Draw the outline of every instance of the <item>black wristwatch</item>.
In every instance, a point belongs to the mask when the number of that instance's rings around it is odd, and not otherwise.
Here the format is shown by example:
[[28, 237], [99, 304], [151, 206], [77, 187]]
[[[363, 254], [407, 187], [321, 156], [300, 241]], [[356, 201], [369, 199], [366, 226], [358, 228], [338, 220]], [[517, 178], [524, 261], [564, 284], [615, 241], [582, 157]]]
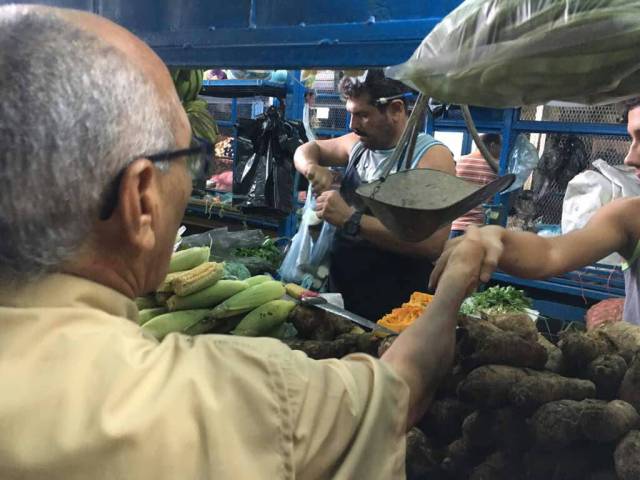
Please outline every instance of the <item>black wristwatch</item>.
[[356, 210], [347, 221], [343, 225], [342, 229], [345, 234], [349, 236], [354, 237], [358, 235], [360, 231], [360, 225], [362, 214], [362, 212]]

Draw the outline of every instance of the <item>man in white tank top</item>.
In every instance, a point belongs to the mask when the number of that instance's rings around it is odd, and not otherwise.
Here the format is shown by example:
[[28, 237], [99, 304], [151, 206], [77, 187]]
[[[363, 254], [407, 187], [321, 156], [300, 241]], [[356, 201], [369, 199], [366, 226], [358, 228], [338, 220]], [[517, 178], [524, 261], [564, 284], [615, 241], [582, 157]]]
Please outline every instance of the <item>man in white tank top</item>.
[[[401, 136], [408, 119], [407, 96], [410, 90], [400, 82], [385, 78], [381, 70], [369, 70], [365, 79], [343, 78], [340, 89], [351, 117], [350, 124], [351, 133], [337, 138], [310, 142], [298, 148], [294, 157], [296, 169], [309, 179], [317, 196], [317, 212], [319, 217], [338, 228], [332, 247], [330, 282], [332, 290], [342, 293], [347, 309], [374, 320], [406, 301], [414, 290], [425, 291], [433, 260], [438, 257], [449, 233], [448, 227], [442, 229], [424, 241], [416, 243], [402, 241], [385, 228], [377, 218], [365, 211], [357, 211], [355, 207], [355, 190], [361, 183], [377, 180]], [[420, 133], [409, 168], [432, 168], [455, 175], [455, 167], [452, 155], [448, 148], [428, 135]], [[333, 175], [328, 167], [347, 167], [339, 189], [332, 189]]]

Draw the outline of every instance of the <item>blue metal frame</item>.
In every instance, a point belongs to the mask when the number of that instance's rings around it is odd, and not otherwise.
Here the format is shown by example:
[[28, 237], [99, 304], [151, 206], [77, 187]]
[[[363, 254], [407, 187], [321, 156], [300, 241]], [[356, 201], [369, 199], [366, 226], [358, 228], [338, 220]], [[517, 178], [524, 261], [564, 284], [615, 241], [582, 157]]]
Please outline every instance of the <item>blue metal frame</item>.
[[[227, 121], [217, 121], [218, 125], [233, 128], [233, 172], [235, 178], [237, 165], [238, 119], [238, 98], [243, 98], [259, 96], [274, 97], [279, 101], [285, 101], [285, 118], [293, 120], [301, 120], [303, 115], [305, 88], [300, 81], [300, 70], [288, 72], [287, 83], [280, 83], [262, 80], [226, 80], [204, 81], [200, 94], [204, 96], [231, 98], [231, 118]], [[296, 172], [294, 180], [293, 202], [294, 211], [280, 222], [270, 222], [249, 215], [225, 212], [224, 216], [228, 218], [241, 221], [264, 228], [277, 229], [279, 237], [292, 237], [297, 229], [297, 217], [295, 208], [298, 204], [297, 197], [297, 190], [299, 183], [299, 176]], [[187, 209], [187, 213], [203, 216], [207, 213], [203, 207], [192, 205]], [[257, 112], [253, 106], [251, 114], [255, 117]]]
[[[328, 0], [301, 2], [297, 0], [237, 0], [232, 2], [221, 0], [192, 0], [185, 2], [170, 0], [42, 0], [42, 3], [91, 11], [111, 19], [132, 31], [148, 43], [166, 63], [173, 66], [196, 67], [223, 66], [227, 68], [259, 68], [280, 69], [356, 67], [384, 66], [399, 63], [407, 59], [429, 31], [449, 12], [460, 4], [463, 0], [439, 0], [427, 1], [405, 0]], [[0, 4], [13, 2], [4, 0]]]

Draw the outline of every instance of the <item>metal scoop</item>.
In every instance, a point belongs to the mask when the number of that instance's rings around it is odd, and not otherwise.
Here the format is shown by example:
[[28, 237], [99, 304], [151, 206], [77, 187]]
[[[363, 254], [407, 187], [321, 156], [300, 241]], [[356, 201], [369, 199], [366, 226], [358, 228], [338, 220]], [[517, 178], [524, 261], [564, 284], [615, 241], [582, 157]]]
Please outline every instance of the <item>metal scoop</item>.
[[[516, 178], [511, 174], [503, 176], [484, 186], [479, 186], [443, 172], [429, 169], [409, 169], [419, 128], [419, 122], [428, 107], [428, 97], [421, 94], [418, 99], [397, 146], [392, 153], [379, 180], [361, 185], [356, 191], [359, 201], [355, 202], [358, 208], [365, 206], [392, 232], [402, 240], [416, 242], [426, 239], [437, 230], [482, 203], [490, 197], [509, 187]], [[390, 174], [394, 166], [399, 164], [405, 156], [405, 170]]]
[[492, 196], [509, 187], [515, 179], [515, 175], [509, 173], [484, 186], [478, 185], [440, 171], [429, 169], [413, 169], [390, 174], [386, 179], [362, 185], [355, 191], [362, 201], [381, 222], [387, 228], [402, 240], [416, 242], [426, 239], [438, 229], [479, 205]]

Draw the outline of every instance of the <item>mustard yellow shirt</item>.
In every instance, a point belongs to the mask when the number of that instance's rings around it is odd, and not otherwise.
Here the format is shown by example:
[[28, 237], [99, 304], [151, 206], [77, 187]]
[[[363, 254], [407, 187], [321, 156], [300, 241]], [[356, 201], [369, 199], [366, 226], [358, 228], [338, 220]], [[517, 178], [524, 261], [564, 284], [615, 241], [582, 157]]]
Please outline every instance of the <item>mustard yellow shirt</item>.
[[404, 432], [408, 401], [408, 387], [384, 363], [365, 355], [351, 355], [342, 360], [315, 361], [275, 340], [213, 335], [194, 337], [172, 334], [160, 342], [144, 335], [136, 324], [136, 304], [114, 290], [78, 277], [55, 274], [22, 288], [0, 288], [0, 480], [148, 479], [169, 480], [404, 479]]

